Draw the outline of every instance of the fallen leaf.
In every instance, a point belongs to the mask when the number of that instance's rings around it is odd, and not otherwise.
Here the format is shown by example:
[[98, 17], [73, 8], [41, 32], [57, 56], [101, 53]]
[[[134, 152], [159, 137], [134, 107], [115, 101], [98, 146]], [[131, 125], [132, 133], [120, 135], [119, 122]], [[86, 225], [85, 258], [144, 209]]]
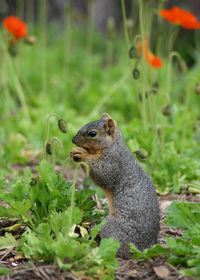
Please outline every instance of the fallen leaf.
[[160, 209], [161, 213], [165, 213], [168, 209], [169, 206], [171, 205], [172, 201], [165, 200], [167, 201], [162, 201], [160, 204]]
[[136, 269], [128, 271], [126, 275], [132, 277], [138, 276], [137, 275], [138, 273]]
[[155, 272], [158, 277], [163, 278], [168, 277], [170, 273], [169, 269], [165, 266], [164, 265], [160, 265], [160, 266], [153, 267], [154, 272]]
[[88, 231], [82, 226], [78, 226], [80, 225], [76, 226], [80, 229], [80, 235], [83, 237], [88, 234]]
[[14, 225], [7, 227], [4, 228], [5, 231], [9, 231], [9, 232], [13, 231], [17, 231], [22, 225], [23, 224], [14, 224]]
[[10, 262], [16, 262], [14, 261], [25, 259], [25, 258], [24, 254], [19, 254], [15, 256], [10, 258], [9, 259]]

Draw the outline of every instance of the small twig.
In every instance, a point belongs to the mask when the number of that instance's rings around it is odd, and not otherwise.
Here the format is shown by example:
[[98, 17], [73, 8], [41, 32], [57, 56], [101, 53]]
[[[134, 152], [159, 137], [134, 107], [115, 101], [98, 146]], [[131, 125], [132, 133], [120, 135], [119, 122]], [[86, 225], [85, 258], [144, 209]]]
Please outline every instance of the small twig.
[[11, 248], [6, 250], [7, 251], [0, 259], [1, 262], [5, 257], [9, 255], [10, 253], [14, 248]]
[[[39, 267], [39, 269], [38, 269], [43, 279], [52, 280], [51, 279], [48, 275], [43, 269]], [[43, 277], [44, 277], [45, 278], [43, 278]]]
[[172, 265], [170, 263], [166, 262], [165, 265], [169, 267], [171, 269], [177, 272], [178, 272], [176, 268]]

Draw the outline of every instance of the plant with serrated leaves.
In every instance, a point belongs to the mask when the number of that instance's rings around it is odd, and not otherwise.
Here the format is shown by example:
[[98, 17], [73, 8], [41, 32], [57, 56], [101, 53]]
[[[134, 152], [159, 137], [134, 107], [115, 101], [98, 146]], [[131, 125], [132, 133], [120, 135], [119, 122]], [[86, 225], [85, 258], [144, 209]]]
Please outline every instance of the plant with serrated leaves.
[[131, 251], [134, 259], [146, 260], [146, 259], [162, 255], [169, 255], [168, 262], [174, 265], [179, 265], [183, 268], [179, 272], [186, 276], [190, 276], [197, 277], [197, 279], [200, 279], [200, 203], [185, 203], [177, 200], [170, 205], [166, 214], [167, 216], [165, 223], [173, 227], [178, 228], [183, 228], [185, 229], [183, 233], [182, 238], [175, 239], [171, 237], [167, 237], [166, 242], [169, 248], [165, 248], [158, 244], [154, 245], [152, 248], [146, 249], [142, 252], [138, 250], [133, 244], [130, 245]]
[[[3, 171], [0, 177], [0, 199], [5, 202], [8, 206], [0, 205], [0, 216], [6, 218], [17, 218], [17, 226], [25, 225], [26, 229], [17, 242], [11, 233], [6, 233], [5, 236], [0, 238], [0, 249], [17, 247], [18, 251], [24, 254], [26, 258], [51, 263], [57, 261], [60, 268], [69, 269], [76, 271], [84, 271], [85, 274], [92, 275], [98, 279], [113, 279], [114, 270], [117, 268], [116, 253], [119, 247], [119, 242], [112, 239], [105, 239], [101, 240], [100, 246], [96, 243], [95, 238], [103, 224], [101, 215], [94, 210], [95, 202], [90, 200], [95, 191], [91, 190], [75, 190], [75, 177], [72, 184], [64, 180], [47, 161], [43, 161], [37, 166], [38, 174], [38, 178], [32, 178], [32, 174], [28, 168], [24, 169], [24, 179], [19, 178], [15, 179], [11, 182], [7, 182]], [[93, 222], [98, 221], [100, 223], [92, 228], [90, 235], [87, 228], [84, 227], [85, 221]]]
[[174, 239], [171, 237], [166, 238], [166, 241], [171, 251], [168, 261], [172, 264], [176, 265], [180, 264], [181, 266], [186, 268], [180, 271], [180, 273], [187, 276], [199, 277], [196, 279], [200, 279], [200, 203], [186, 203], [179, 201], [174, 201], [170, 206], [167, 213], [167, 217], [165, 223], [176, 228], [180, 227], [185, 229], [182, 238]]
[[[0, 216], [8, 218], [19, 218], [18, 222], [26, 225], [32, 229], [38, 226], [41, 222], [45, 221], [52, 211], [62, 211], [71, 205], [71, 195], [72, 189], [70, 183], [65, 181], [60, 175], [56, 173], [52, 166], [43, 160], [37, 168], [39, 176], [35, 180], [33, 185], [32, 182], [32, 174], [28, 168], [24, 168], [24, 179], [16, 178], [11, 182], [6, 182], [5, 178], [5, 174], [1, 173], [0, 188], [0, 199], [10, 206], [8, 207], [0, 205]], [[93, 207], [96, 203], [90, 199], [95, 192], [92, 190], [84, 190], [79, 191], [75, 191], [75, 204], [81, 209], [84, 214], [84, 219], [93, 217], [96, 219], [101, 217], [94, 213]]]

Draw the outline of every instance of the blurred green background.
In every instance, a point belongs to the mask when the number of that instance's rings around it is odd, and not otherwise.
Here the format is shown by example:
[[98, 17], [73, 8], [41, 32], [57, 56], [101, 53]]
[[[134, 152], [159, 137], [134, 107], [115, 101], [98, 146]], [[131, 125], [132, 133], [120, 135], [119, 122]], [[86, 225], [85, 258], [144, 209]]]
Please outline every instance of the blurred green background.
[[[42, 157], [42, 151], [46, 136], [47, 116], [52, 113], [56, 113], [68, 123], [68, 134], [63, 134], [58, 130], [55, 117], [50, 120], [50, 137], [57, 136], [62, 140], [64, 148], [60, 150], [55, 144], [57, 164], [62, 165], [73, 146], [71, 140], [80, 127], [90, 121], [100, 118], [102, 113], [107, 112], [116, 120], [131, 151], [145, 151], [145, 158], [137, 157], [153, 180], [159, 193], [175, 192], [198, 192], [200, 173], [200, 115], [199, 111], [200, 95], [198, 90], [200, 74], [199, 45], [199, 30], [187, 30], [164, 20], [159, 14], [159, 10], [176, 5], [198, 15], [200, 8], [198, 1], [150, 1], [105, 1], [101, 0], [77, 1], [27, 1], [23, 0], [11, 1], [0, 0], [1, 20], [12, 13], [28, 23], [28, 37], [17, 41], [11, 50], [7, 31], [1, 25], [0, 65], [0, 92], [1, 96], [0, 111], [0, 167], [13, 173], [12, 164], [36, 164]], [[143, 35], [147, 38], [148, 48], [163, 60], [163, 68], [153, 68], [138, 53], [136, 41], [141, 40]], [[133, 46], [137, 53], [135, 58], [129, 58], [129, 50]], [[136, 67], [140, 77], [135, 78], [132, 73]], [[121, 13], [123, 2], [126, 14]]]

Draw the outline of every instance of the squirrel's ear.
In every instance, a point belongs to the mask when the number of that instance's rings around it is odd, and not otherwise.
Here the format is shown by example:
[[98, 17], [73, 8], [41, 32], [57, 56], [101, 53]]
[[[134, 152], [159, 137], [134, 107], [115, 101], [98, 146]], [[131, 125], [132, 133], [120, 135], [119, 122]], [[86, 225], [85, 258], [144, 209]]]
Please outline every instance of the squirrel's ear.
[[112, 118], [108, 115], [110, 114], [104, 113], [101, 118], [101, 119], [106, 120], [110, 119]]
[[106, 119], [105, 130], [106, 128], [106, 132], [109, 136], [110, 135], [114, 134], [116, 126], [116, 123], [113, 119], [109, 118], [110, 119]]

